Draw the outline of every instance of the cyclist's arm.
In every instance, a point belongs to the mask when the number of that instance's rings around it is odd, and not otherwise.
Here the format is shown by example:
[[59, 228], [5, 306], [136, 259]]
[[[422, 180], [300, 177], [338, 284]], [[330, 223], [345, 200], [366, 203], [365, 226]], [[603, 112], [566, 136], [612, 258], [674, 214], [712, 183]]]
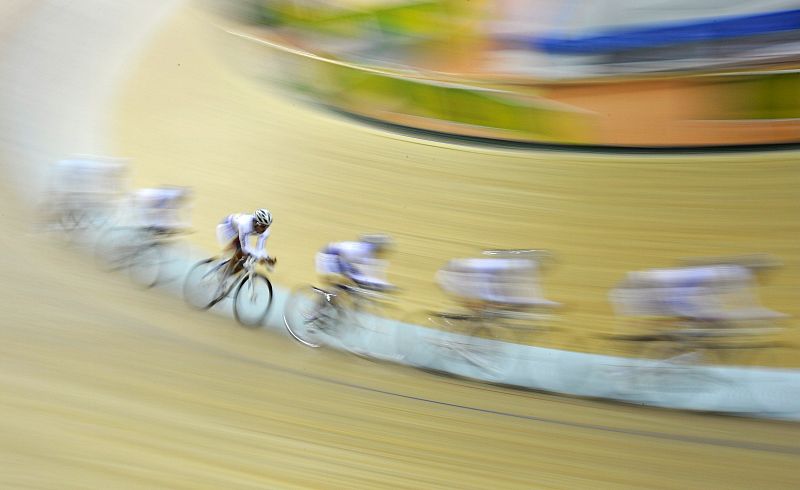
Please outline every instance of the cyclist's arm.
[[266, 259], [270, 257], [265, 247], [266, 241], [269, 236], [269, 232], [268, 230], [263, 233], [259, 235], [257, 241], [254, 255], [260, 259]]
[[360, 257], [358, 253], [345, 246], [339, 246], [335, 251], [339, 259], [340, 273], [345, 277], [352, 280], [354, 275], [355, 276], [359, 274], [359, 270], [357, 263]]
[[269, 231], [266, 232], [259, 235], [258, 236], [257, 242], [255, 247], [251, 247], [249, 243], [249, 237], [255, 233], [248, 233], [240, 234], [240, 245], [245, 253], [259, 259], [265, 259], [269, 257], [266, 250], [265, 245], [266, 240], [269, 236]]

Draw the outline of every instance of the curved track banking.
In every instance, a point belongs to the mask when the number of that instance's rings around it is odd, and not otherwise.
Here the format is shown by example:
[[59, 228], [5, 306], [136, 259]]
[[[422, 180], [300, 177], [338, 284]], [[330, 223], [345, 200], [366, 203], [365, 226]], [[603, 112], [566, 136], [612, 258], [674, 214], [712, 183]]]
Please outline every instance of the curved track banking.
[[[134, 288], [125, 278], [96, 272], [90, 259], [63, 245], [57, 236], [30, 235], [27, 213], [4, 180], [0, 225], [9, 232], [0, 237], [3, 305], [0, 322], [0, 452], [5, 462], [0, 485], [9, 488], [475, 488], [683, 488], [691, 486], [797, 488], [798, 451], [796, 424], [698, 415], [571, 399], [447, 379], [329, 351], [308, 350], [278, 334], [237, 328], [229, 320], [188, 310], [174, 298]], [[269, 200], [284, 218], [272, 240], [275, 253], [285, 258], [277, 275], [285, 284], [310, 278], [302, 256], [287, 253], [295, 244], [311, 251], [322, 240], [386, 222], [380, 208], [359, 210], [367, 224], [315, 219], [326, 210], [317, 201], [295, 218], [277, 183], [299, 178], [284, 166], [259, 174], [264, 152], [239, 106], [219, 102], [216, 96], [224, 91], [243, 103], [259, 90], [215, 64], [203, 40], [188, 34], [202, 28], [192, 11], [181, 11], [157, 37], [119, 104], [121, 147], [136, 159], [138, 182], [187, 182], [198, 187], [198, 230], [210, 230], [219, 213]], [[3, 78], [3, 107], [30, 105], [41, 118], [3, 115], [6, 128], [19, 118], [18, 132], [5, 132], [1, 146], [4, 170], [20, 172], [19, 165], [70, 151], [67, 136], [38, 144], [34, 137], [19, 137], [28, 125], [50, 136], [74, 107], [56, 111], [38, 91], [56, 90], [59, 81], [24, 87]], [[257, 131], [263, 139], [284, 125], [286, 138], [294, 132], [341, 124], [274, 97], [274, 127]], [[27, 31], [29, 56], [48, 55], [46, 30], [23, 15], [16, 28]], [[60, 5], [72, 16], [48, 18], [104, 40], [94, 18], [81, 15], [81, 7]], [[370, 131], [364, 147], [347, 151], [337, 166], [392, 139]], [[298, 161], [295, 148], [272, 141], [269, 161]], [[309, 155], [344, 151], [333, 144], [342, 132], [315, 143]], [[423, 269], [440, 258], [420, 248], [421, 261], [400, 275], [410, 281], [416, 268]], [[153, 95], [152, 105], [130, 106], [138, 88]], [[272, 186], [239, 188], [235, 182], [266, 180], [272, 174]], [[395, 148], [376, 169], [380, 176], [402, 152]], [[174, 96], [168, 105], [152, 88], [157, 85]], [[403, 244], [427, 243], [420, 226], [418, 242], [403, 234]], [[198, 243], [211, 249], [211, 232], [198, 235]], [[426, 159], [433, 162], [445, 152], [434, 145]], [[307, 192], [324, 198], [329, 185], [320, 185]], [[455, 253], [470, 250], [455, 234]], [[77, 62], [51, 56], [50, 62], [74, 66]], [[208, 111], [209, 119], [198, 119], [189, 109]], [[353, 198], [339, 212], [359, 208]], [[441, 161], [442, 168], [452, 168], [455, 162]], [[97, 150], [88, 143], [78, 151]], [[333, 184], [348, 187], [344, 177]], [[148, 6], [139, 9], [147, 19]]]

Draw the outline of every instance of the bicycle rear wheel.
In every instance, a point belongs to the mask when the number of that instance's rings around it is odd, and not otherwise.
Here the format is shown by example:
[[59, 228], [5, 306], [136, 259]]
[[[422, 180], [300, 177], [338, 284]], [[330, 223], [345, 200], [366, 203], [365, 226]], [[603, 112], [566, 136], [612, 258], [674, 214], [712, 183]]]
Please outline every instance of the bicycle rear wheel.
[[511, 351], [511, 344], [505, 342], [511, 334], [500, 329], [484, 323], [479, 319], [469, 314], [417, 311], [409, 315], [404, 321], [404, 336], [402, 343], [398, 342], [398, 351], [407, 350], [404, 360], [422, 369], [428, 369], [470, 378], [493, 382], [504, 382], [516, 363]]
[[271, 306], [273, 297], [273, 289], [271, 283], [268, 278], [260, 274], [251, 274], [244, 278], [237, 287], [233, 299], [233, 305], [234, 317], [241, 325], [251, 327], [260, 326], [267, 314]]
[[69, 242], [73, 242], [78, 240], [87, 227], [86, 220], [85, 211], [75, 208], [71, 208], [62, 212], [59, 217], [59, 221], [62, 229], [66, 235]]
[[224, 294], [219, 294], [222, 269], [227, 263], [228, 259], [209, 258], [199, 262], [191, 268], [186, 277], [183, 288], [184, 298], [187, 303], [193, 308], [203, 310], [211, 308], [224, 297]]
[[104, 208], [91, 205], [82, 205], [76, 204], [60, 214], [59, 220], [62, 228], [66, 234], [69, 242], [76, 242], [83, 241], [94, 232], [111, 223], [111, 211]]
[[338, 321], [338, 312], [325, 297], [326, 292], [305, 284], [294, 289], [290, 295], [285, 306], [283, 318], [286, 327], [291, 336], [299, 342], [309, 347], [320, 347], [324, 343], [322, 330], [328, 325]]

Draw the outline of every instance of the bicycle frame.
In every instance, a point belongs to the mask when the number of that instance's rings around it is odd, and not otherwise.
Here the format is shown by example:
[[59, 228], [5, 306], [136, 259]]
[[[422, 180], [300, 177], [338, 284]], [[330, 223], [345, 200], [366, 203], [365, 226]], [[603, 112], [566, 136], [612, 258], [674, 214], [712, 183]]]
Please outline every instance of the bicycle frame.
[[[238, 271], [230, 273], [220, 280], [220, 289], [216, 295], [215, 303], [223, 298], [227, 297], [239, 284], [257, 274], [255, 267], [257, 260], [251, 256], [249, 256], [240, 260], [242, 268]], [[227, 267], [231, 259], [226, 259], [202, 276], [204, 279], [218, 272], [223, 267]], [[233, 276], [238, 276], [226, 287], [225, 286], [226, 281]]]
[[[335, 338], [344, 343], [344, 332], [337, 332], [340, 326], [369, 328], [360, 321], [358, 315], [353, 317], [353, 313], [369, 312], [371, 305], [376, 304], [382, 299], [389, 299], [380, 293], [344, 284], [337, 284], [328, 290], [315, 286], [305, 286], [301, 288], [308, 288], [314, 299], [306, 313], [298, 322], [308, 332], [320, 332]], [[285, 313], [284, 322], [291, 335], [301, 342], [312, 347], [320, 347], [320, 343], [305, 338], [294, 330], [289, 319]]]
[[480, 369], [490, 373], [502, 374], [503, 369], [498, 369], [493, 360], [496, 353], [502, 351], [502, 347], [493, 343], [495, 339], [479, 337], [474, 335], [478, 330], [485, 329], [491, 330], [497, 328], [496, 324], [490, 321], [501, 317], [490, 314], [468, 313], [462, 314], [442, 312], [430, 312], [429, 314], [442, 320], [447, 324], [445, 330], [447, 335], [438, 335], [426, 337], [425, 341], [437, 349], [441, 349], [454, 354]]

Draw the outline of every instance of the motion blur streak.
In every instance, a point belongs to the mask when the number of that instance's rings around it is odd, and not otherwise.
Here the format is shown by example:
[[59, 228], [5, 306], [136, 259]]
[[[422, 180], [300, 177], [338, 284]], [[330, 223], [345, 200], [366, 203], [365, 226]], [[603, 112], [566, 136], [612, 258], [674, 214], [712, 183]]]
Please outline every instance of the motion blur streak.
[[377, 1], [335, 0], [318, 2], [263, 0], [249, 2], [208, 0], [212, 4], [236, 5], [235, 14], [248, 24], [236, 28], [238, 35], [264, 43], [276, 58], [266, 74], [292, 90], [344, 111], [404, 126], [484, 138], [578, 145], [656, 147], [723, 146], [775, 143], [797, 143], [800, 132], [800, 107], [794, 95], [800, 90], [800, 11], [795, 0], [709, 0], [699, 4], [690, 0], [612, 0], [594, 3], [557, 0], [421, 0]]
[[[197, 196], [197, 245], [213, 250], [213, 226], [222, 214], [270, 199], [276, 217], [275, 254], [285, 258], [278, 279], [287, 284], [311, 279], [313, 250], [321, 243], [371, 227], [399, 235], [397, 265], [410, 303], [423, 303], [434, 290], [432, 273], [448, 258], [473, 254], [476, 248], [526, 246], [533, 240], [570, 258], [547, 282], [548, 297], [582, 306], [570, 322], [611, 319], [605, 293], [623, 273], [681, 256], [711, 253], [702, 241], [685, 238], [686, 229], [729, 236], [735, 247], [768, 251], [784, 258], [786, 266], [763, 296], [766, 305], [798, 315], [791, 296], [797, 281], [797, 255], [790, 235], [761, 224], [764, 214], [796, 228], [794, 153], [655, 159], [646, 179], [665, 180], [667, 189], [647, 201], [630, 172], [642, 159], [546, 154], [495, 153], [416, 144], [320, 116], [272, 94], [216, 62], [217, 34], [197, 11], [180, 8], [155, 38], [140, 63], [125, 58], [130, 80], [115, 101], [111, 142], [93, 132], [98, 122], [79, 110], [94, 97], [70, 73], [82, 55], [66, 53], [77, 33], [100, 45], [110, 39], [105, 27], [161, 14], [139, 0], [128, 2], [13, 3], [13, 16], [1, 16], [2, 87], [2, 202], [0, 355], [0, 484], [3, 488], [583, 488], [753, 487], [797, 488], [797, 425], [707, 416], [560, 398], [443, 379], [412, 370], [372, 363], [333, 352], [305, 349], [269, 332], [240, 329], [217, 317], [190, 311], [174, 298], [134, 288], [125, 278], [96, 271], [91, 261], [55, 235], [31, 234], [28, 209], [21, 204], [46, 164], [73, 152], [120, 154], [134, 158], [136, 186], [168, 182], [191, 185]], [[628, 183], [629, 201], [656, 214], [631, 212], [642, 232], [617, 222], [622, 204], [609, 200], [612, 191], [583, 194], [615, 180]], [[713, 184], [719, 180], [753, 191], [747, 204]], [[692, 174], [695, 193], [682, 194], [675, 170]], [[693, 211], [691, 216], [655, 205], [671, 198]], [[453, 405], [524, 415], [528, 420], [460, 409]], [[675, 435], [663, 441], [631, 435], [655, 430]], [[512, 185], [522, 177], [543, 182], [536, 191]], [[99, 66], [88, 63], [79, 74], [97, 81]], [[599, 223], [614, 230], [582, 231], [597, 224], [602, 209], [612, 215]], [[697, 439], [730, 441], [728, 448], [696, 443]], [[393, 182], [398, 161], [408, 176]], [[761, 451], [764, 447], [789, 448], [784, 453]], [[730, 197], [723, 210], [710, 206]], [[70, 83], [61, 83], [58, 73], [69, 74]], [[298, 371], [325, 375], [299, 378]], [[245, 359], [269, 359], [262, 365]]]

